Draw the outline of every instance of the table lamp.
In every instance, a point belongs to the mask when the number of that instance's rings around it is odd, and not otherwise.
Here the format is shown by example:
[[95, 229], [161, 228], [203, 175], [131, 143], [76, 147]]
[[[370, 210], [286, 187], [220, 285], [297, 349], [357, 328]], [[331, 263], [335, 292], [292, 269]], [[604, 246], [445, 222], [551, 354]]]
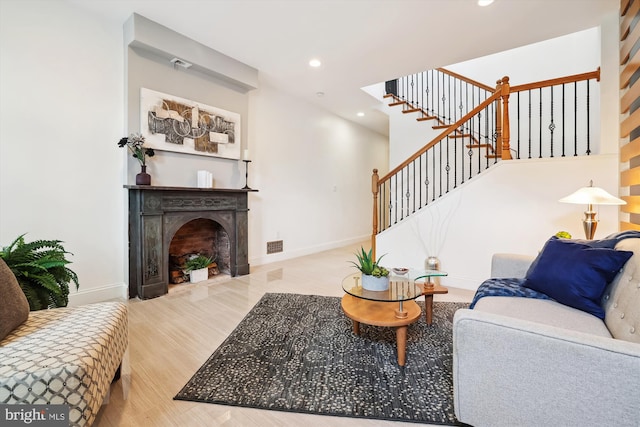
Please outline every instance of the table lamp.
[[601, 188], [593, 186], [593, 181], [590, 181], [590, 186], [581, 188], [569, 195], [559, 200], [559, 202], [577, 204], [587, 204], [587, 211], [584, 212], [585, 216], [583, 220], [583, 226], [586, 238], [590, 240], [594, 237], [597, 226], [596, 212], [593, 209], [593, 205], [624, 205], [626, 202], [610, 194]]

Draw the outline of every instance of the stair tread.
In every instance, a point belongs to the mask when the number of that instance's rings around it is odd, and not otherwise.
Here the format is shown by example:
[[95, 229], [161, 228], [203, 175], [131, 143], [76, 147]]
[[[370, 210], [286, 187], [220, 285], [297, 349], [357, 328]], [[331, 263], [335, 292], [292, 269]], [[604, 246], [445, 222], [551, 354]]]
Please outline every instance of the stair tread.
[[423, 111], [419, 108], [412, 108], [404, 110], [401, 112], [405, 114]]
[[389, 106], [396, 106], [406, 104], [406, 102], [404, 101], [398, 101], [396, 102], [390, 103]]
[[451, 138], [467, 138], [471, 137], [471, 134], [466, 134], [454, 133], [448, 136]]
[[432, 120], [438, 118], [435, 116], [425, 116], [415, 119], [418, 121], [423, 121]]

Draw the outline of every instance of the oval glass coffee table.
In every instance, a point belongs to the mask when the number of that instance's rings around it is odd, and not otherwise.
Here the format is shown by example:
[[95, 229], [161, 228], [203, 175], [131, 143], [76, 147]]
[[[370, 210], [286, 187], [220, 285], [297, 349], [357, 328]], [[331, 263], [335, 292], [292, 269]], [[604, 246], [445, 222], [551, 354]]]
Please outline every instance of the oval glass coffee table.
[[[396, 336], [398, 359], [398, 364], [404, 367], [406, 359], [406, 351], [407, 329], [408, 325], [418, 320], [422, 311], [415, 301], [418, 296], [425, 295], [425, 304], [427, 297], [425, 293], [431, 288], [432, 292], [430, 295], [432, 303], [433, 293], [447, 293], [446, 289], [431, 282], [430, 278], [434, 276], [445, 276], [447, 273], [422, 270], [410, 270], [402, 276], [390, 275], [390, 282], [389, 289], [384, 291], [371, 291], [361, 288], [361, 273], [355, 273], [344, 278], [342, 282], [342, 287], [346, 294], [342, 299], [341, 304], [344, 314], [352, 320], [354, 333], [358, 335], [360, 331], [360, 323], [377, 326], [392, 327], [396, 328]], [[439, 288], [445, 289], [445, 291], [441, 292]]]

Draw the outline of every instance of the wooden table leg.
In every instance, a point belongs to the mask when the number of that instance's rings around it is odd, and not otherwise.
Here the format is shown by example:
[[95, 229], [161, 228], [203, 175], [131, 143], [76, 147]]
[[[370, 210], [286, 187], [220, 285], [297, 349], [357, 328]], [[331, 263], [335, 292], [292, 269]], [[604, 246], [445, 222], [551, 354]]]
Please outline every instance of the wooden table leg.
[[397, 354], [398, 352], [398, 366], [405, 366], [406, 356], [406, 350], [407, 334], [408, 326], [400, 326], [396, 328]]
[[352, 320], [353, 330], [354, 334], [359, 335], [360, 331], [360, 323], [354, 320]]
[[433, 309], [433, 295], [425, 295], [425, 317], [427, 325], [431, 325], [432, 323]]

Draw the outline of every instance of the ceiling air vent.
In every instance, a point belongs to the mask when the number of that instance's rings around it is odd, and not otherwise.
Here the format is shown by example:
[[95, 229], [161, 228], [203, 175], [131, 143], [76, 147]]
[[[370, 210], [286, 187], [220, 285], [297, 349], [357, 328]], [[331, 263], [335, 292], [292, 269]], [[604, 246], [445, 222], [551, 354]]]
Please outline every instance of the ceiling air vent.
[[175, 57], [169, 61], [173, 64], [174, 68], [178, 67], [178, 66], [183, 68], [186, 69], [190, 68], [192, 65], [192, 64], [180, 59], [176, 57]]

